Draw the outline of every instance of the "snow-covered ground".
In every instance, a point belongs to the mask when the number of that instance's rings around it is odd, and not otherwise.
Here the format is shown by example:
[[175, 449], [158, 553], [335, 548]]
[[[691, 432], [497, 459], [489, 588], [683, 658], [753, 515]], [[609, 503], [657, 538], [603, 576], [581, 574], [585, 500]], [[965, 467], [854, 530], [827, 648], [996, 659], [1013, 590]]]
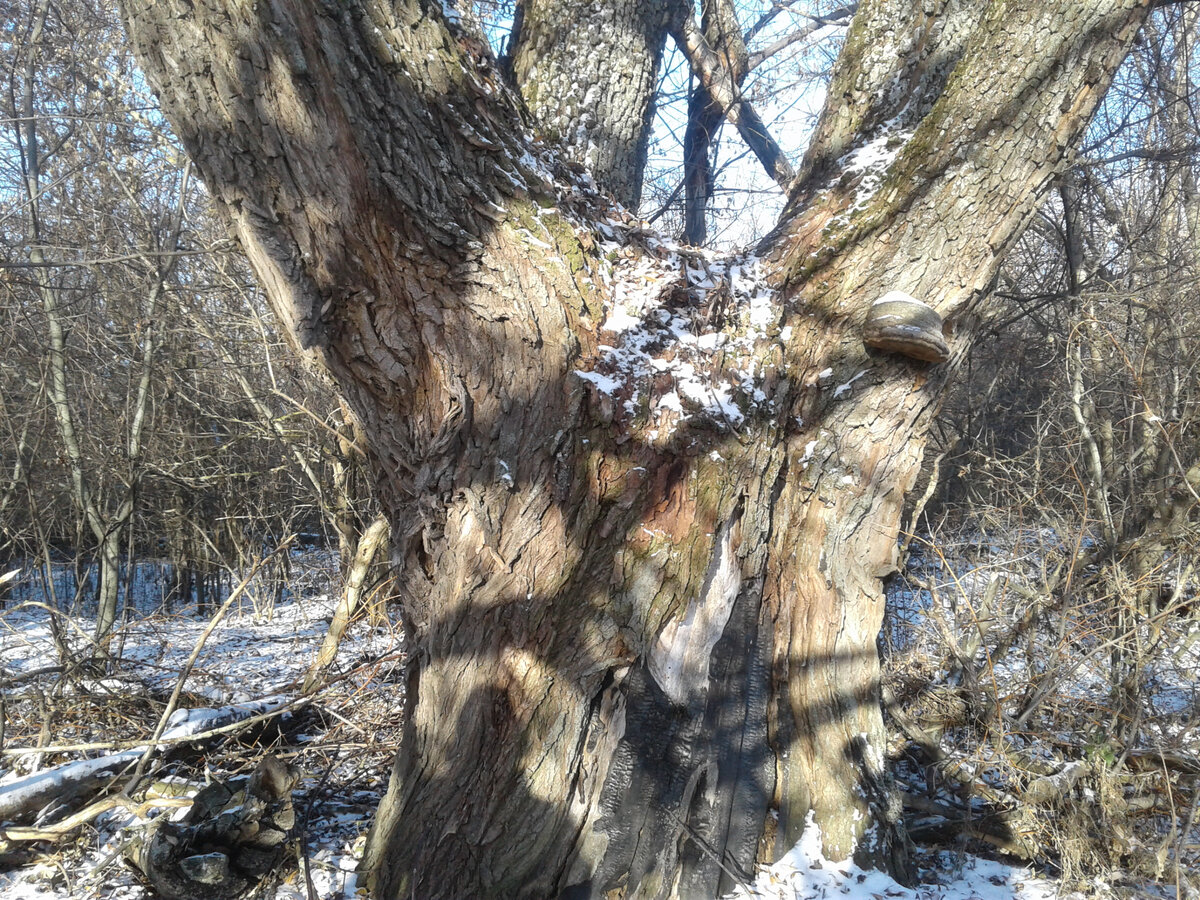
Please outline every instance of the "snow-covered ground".
[[[268, 883], [258, 896], [287, 900], [308, 900], [310, 882], [317, 898], [355, 897], [358, 887], [354, 871], [371, 811], [382, 794], [399, 725], [402, 691], [398, 676], [404, 640], [387, 627], [354, 626], [339, 654], [332, 682], [318, 697], [319, 716], [299, 701], [288, 715], [269, 749], [304, 771], [297, 797], [298, 826], [304, 834], [303, 868], [293, 862], [279, 883]], [[234, 605], [208, 639], [183, 689], [183, 706], [190, 711], [187, 723], [180, 712], [170, 721], [175, 730], [200, 727], [206, 709], [270, 698], [274, 704], [300, 700], [299, 686], [326, 631], [336, 601], [327, 594], [295, 598], [272, 608], [253, 595]], [[194, 607], [171, 614], [158, 611], [127, 622], [115, 641], [124, 662], [117, 677], [75, 679], [67, 705], [93, 713], [77, 718], [68, 712], [46, 732], [47, 746], [143, 738], [152, 730], [157, 711], [139, 722], [96, 722], [94, 712], [122, 698], [131, 706], [145, 705], [144, 695], [166, 696], [209, 620], [196, 616]], [[103, 897], [113, 900], [140, 900], [152, 896], [120, 859], [122, 829], [136, 818], [119, 810], [103, 814], [46, 861], [0, 874], [0, 896], [10, 900]], [[0, 615], [0, 674], [13, 685], [5, 691], [8, 708], [6, 744], [0, 760], [0, 787], [17, 782], [40, 763], [39, 769], [86, 754], [19, 752], [14, 746], [37, 746], [40, 723], [26, 722], [19, 698], [45, 678], [56, 678], [60, 661], [47, 607], [38, 602], [13, 604]], [[94, 623], [88, 618], [61, 618], [59, 631], [73, 647], [85, 643]], [[260, 757], [266, 748], [218, 753], [212, 765]]]
[[[1048, 530], [1030, 530], [990, 538], [975, 534], [936, 544], [924, 541], [913, 544], [907, 571], [890, 583], [884, 640], [900, 655], [947, 659], [946, 635], [955, 635], [960, 648], [970, 648], [979, 673], [991, 683], [997, 696], [1011, 701], [1007, 712], [1020, 715], [1031, 685], [1040, 685], [1044, 707], [1073, 706], [1079, 711], [1081, 728], [1090, 709], [1090, 723], [1100, 729], [1119, 677], [1134, 680], [1129, 686], [1144, 708], [1135, 739], [1139, 746], [1157, 751], [1200, 752], [1200, 616], [1178, 597], [1173, 602], [1182, 609], [1172, 613], [1170, 599], [1162, 600], [1162, 612], [1133, 610], [1128, 596], [1116, 596], [1106, 580], [1097, 588], [1079, 591], [1067, 604], [1053, 602], [1044, 589], [1047, 573], [1069, 549]], [[1167, 565], [1166, 585], [1174, 585], [1175, 577]], [[932, 672], [934, 683], [946, 675]]]
[[[399, 735], [401, 636], [385, 625], [358, 623], [343, 642], [331, 683], [318, 698], [321, 715], [299, 704], [279, 732], [259, 739], [274, 742], [272, 750], [305, 772], [297, 794], [298, 827], [302, 836], [299, 861], [255, 896], [283, 900], [352, 898], [360, 888], [354, 872], [372, 811], [386, 785], [390, 753]], [[87, 639], [92, 621], [59, 617], [59, 628], [52, 628], [47, 605], [25, 601], [0, 612], [0, 675], [4, 676], [8, 721], [0, 763], [0, 787], [59, 762], [87, 757], [87, 752], [53, 752], [53, 746], [146, 738], [161, 707], [145, 698], [169, 693], [208, 622], [193, 610], [148, 612], [124, 625], [118, 638], [124, 664], [117, 678], [73, 678], [69, 705], [87, 714], [64, 714], [44, 726], [35, 689], [57, 682], [55, 633], [77, 647]], [[271, 698], [276, 704], [300, 697], [298, 686], [318, 648], [335, 604], [328, 594], [299, 595], [273, 608], [250, 599], [236, 605], [213, 631], [184, 686], [184, 706], [196, 710]], [[899, 900], [1034, 900], [1071, 895], [1053, 880], [1024, 868], [971, 856], [960, 846], [921, 853], [922, 886], [907, 888], [881, 874], [822, 857], [818, 831], [812, 826], [790, 854], [731, 896], [738, 898], [895, 898]], [[121, 831], [134, 817], [118, 810], [103, 814], [49, 858], [0, 874], [0, 896], [20, 900], [96, 897], [141, 900], [149, 895], [120, 860]], [[900, 592], [895, 599], [892, 640], [910, 645], [928, 638], [926, 618], [934, 602], [928, 591]], [[1177, 703], [1195, 703], [1195, 666], [1190, 685], [1176, 678], [1163, 681], [1172, 692], [1193, 691]], [[224, 750], [211, 761], [215, 769], [238, 755]], [[1171, 729], [1172, 739], [1194, 741], [1194, 735]], [[245, 761], [261, 755], [263, 747], [245, 749]], [[946, 581], [975, 578], [964, 570]], [[999, 670], [1022, 678], [1016, 666]], [[1181, 679], [1192, 664], [1185, 656]]]
[[[1111, 561], [1088, 562], [1067, 582], [1065, 562], [1093, 546], [1086, 535], [1064, 542], [1052, 530], [1027, 528], [987, 533], [971, 530], [914, 540], [907, 569], [888, 584], [888, 614], [881, 640], [885, 650], [885, 678], [903, 715], [930, 729], [949, 766], [967, 774], [972, 789], [964, 800], [954, 778], [931, 777], [932, 765], [920, 754], [905, 754], [895, 769], [910, 794], [927, 792], [943, 810], [970, 807], [974, 818], [1015, 811], [1042, 855], [1056, 859], [1069, 884], [1103, 894], [1110, 879], [1118, 896], [1195, 897], [1200, 867], [1200, 620], [1189, 559], [1163, 559], [1162, 570], [1135, 587]], [[1160, 596], [1148, 606], [1137, 588], [1154, 583]]]
[[777, 863], [761, 872], [753, 885], [737, 889], [728, 900], [748, 900], [753, 897], [769, 900], [833, 900], [840, 897], [861, 898], [872, 900], [1045, 900], [1065, 896], [1054, 882], [1033, 876], [1029, 870], [969, 855], [946, 852], [928, 855], [922, 868], [923, 884], [914, 888], [905, 887], [881, 872], [861, 869], [850, 860], [835, 862], [824, 858], [819, 829], [812, 821], [796, 846]]

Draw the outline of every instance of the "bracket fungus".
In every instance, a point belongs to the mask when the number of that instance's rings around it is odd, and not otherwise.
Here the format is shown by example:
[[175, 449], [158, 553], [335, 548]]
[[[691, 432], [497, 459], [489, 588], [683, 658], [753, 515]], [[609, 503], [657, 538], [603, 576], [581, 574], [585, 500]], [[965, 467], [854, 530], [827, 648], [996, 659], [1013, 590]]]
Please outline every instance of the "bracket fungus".
[[863, 327], [863, 340], [867, 346], [901, 354], [917, 360], [938, 363], [946, 361], [949, 356], [949, 349], [943, 334], [943, 320], [936, 310], [927, 304], [901, 291], [890, 291], [873, 304]]

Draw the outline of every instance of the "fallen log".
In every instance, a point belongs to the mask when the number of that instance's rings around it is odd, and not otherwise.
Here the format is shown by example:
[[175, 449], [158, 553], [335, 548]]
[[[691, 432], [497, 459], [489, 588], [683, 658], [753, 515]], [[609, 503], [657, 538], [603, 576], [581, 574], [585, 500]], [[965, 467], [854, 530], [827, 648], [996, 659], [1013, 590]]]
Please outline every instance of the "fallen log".
[[133, 749], [111, 754], [95, 759], [74, 761], [32, 774], [0, 789], [0, 821], [12, 821], [34, 811], [41, 810], [51, 803], [68, 803], [77, 798], [93, 794], [101, 787], [121, 775], [122, 771], [136, 763], [142, 754], [141, 750]]
[[[101, 757], [70, 762], [32, 774], [9, 784], [0, 786], [0, 822], [16, 821], [44, 809], [69, 810], [75, 800], [94, 795], [108, 787], [113, 786], [146, 755], [146, 746], [110, 753]], [[160, 738], [160, 747], [192, 738], [200, 739], [207, 733], [227, 728], [233, 724], [284, 711], [290, 701], [280, 698], [267, 699], [215, 709], [197, 708], [176, 710], [168, 720], [167, 727]], [[0, 828], [0, 838], [21, 839], [18, 835]], [[54, 820], [47, 817], [38, 817], [41, 823]]]

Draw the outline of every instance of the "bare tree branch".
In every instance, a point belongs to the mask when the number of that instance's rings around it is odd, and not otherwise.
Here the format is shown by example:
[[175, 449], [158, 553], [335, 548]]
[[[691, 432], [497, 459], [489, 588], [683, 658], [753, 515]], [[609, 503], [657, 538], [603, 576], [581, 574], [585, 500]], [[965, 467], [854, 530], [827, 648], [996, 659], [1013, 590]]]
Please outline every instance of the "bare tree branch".
[[739, 95], [727, 70], [709, 44], [693, 15], [689, 12], [676, 27], [673, 37], [687, 56], [694, 72], [708, 91], [711, 98], [721, 109], [727, 120], [735, 126], [743, 139], [753, 151], [771, 177], [786, 191], [795, 176], [795, 171], [778, 144], [769, 133], [761, 118], [750, 103]]
[[753, 70], [767, 60], [791, 46], [804, 40], [826, 26], [847, 24], [857, 9], [857, 3], [852, 3], [835, 10], [827, 15], [811, 17], [810, 24], [777, 40], [761, 50], [751, 54], [749, 58], [749, 69]]

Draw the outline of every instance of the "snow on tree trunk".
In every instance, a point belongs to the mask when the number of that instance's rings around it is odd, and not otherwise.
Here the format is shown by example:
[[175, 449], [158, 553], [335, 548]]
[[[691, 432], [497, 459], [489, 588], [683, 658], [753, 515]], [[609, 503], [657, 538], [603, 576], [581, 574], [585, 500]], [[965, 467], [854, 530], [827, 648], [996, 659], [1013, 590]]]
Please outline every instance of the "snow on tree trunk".
[[[712, 896], [797, 842], [810, 816], [821, 828], [827, 854], [905, 872], [904, 841], [884, 764], [876, 644], [905, 496], [918, 473], [926, 431], [1000, 261], [1071, 152], [1147, 9], [1135, 0], [947, 3], [915, 22], [905, 0], [864, 2], [848, 36], [823, 122], [783, 221], [756, 255], [719, 260], [650, 237], [527, 146], [520, 113], [476, 38], [444, 19], [438, 4], [283, 0], [253, 6], [214, 0], [125, 0], [132, 41], [171, 119], [297, 343], [331, 371], [364, 427], [381, 498], [391, 517], [397, 577], [410, 647], [405, 736], [363, 860], [374, 897]], [[858, 331], [874, 301], [896, 289], [929, 303], [953, 326], [951, 362], [936, 367], [864, 348]], [[925, 31], [887, 56], [875, 52], [889, 20]]]

